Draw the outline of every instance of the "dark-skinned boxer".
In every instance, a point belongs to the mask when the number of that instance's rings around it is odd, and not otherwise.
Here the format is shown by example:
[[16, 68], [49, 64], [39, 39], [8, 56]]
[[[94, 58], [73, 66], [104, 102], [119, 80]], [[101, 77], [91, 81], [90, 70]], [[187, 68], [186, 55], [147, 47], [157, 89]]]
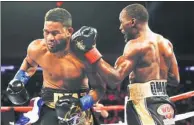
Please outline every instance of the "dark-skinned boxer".
[[[119, 16], [120, 24], [120, 29], [124, 36], [126, 44], [124, 48], [123, 54], [117, 60], [114, 67], [113, 67], [105, 61], [103, 60], [102, 56], [96, 47], [96, 40], [92, 41], [86, 37], [83, 37], [83, 31], [86, 27], [81, 28], [76, 34], [71, 37], [74, 39], [75, 47], [88, 61], [93, 67], [93, 71], [96, 71], [109, 85], [113, 87], [122, 82], [125, 77], [129, 76], [134, 79], [130, 79], [131, 83], [128, 85], [129, 93], [129, 100], [126, 107], [127, 115], [127, 124], [132, 125], [170, 125], [175, 124], [174, 120], [175, 112], [175, 108], [174, 103], [170, 101], [168, 96], [166, 92], [166, 85], [168, 84], [173, 86], [177, 86], [180, 80], [177, 61], [174, 52], [172, 43], [161, 35], [153, 32], [148, 25], [149, 15], [145, 7], [139, 4], [133, 4], [125, 7], [121, 12]], [[96, 28], [89, 27], [90, 32]]]

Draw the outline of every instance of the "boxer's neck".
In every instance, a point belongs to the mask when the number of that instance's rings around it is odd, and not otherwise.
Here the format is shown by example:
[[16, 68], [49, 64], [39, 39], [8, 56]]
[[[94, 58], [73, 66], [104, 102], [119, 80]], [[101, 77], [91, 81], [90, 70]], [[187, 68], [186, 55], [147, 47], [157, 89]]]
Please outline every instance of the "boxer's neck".
[[54, 53], [55, 56], [59, 58], [61, 58], [65, 56], [71, 52], [70, 45], [71, 44], [67, 44], [66, 48], [64, 48], [64, 50]]
[[141, 24], [141, 26], [139, 28], [139, 32], [137, 36], [138, 37], [145, 37], [149, 35], [151, 33], [152, 33], [151, 29], [149, 28], [148, 23], [144, 23], [146, 24]]

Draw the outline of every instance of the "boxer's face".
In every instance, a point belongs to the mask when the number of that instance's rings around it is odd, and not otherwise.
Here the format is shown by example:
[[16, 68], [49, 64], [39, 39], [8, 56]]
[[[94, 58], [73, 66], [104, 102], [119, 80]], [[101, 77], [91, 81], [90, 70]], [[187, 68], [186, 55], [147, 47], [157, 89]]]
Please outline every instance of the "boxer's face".
[[124, 10], [122, 11], [121, 12], [119, 17], [120, 23], [120, 28], [119, 28], [124, 35], [125, 41], [125, 42], [129, 42], [127, 41], [134, 38], [133, 28], [135, 24], [134, 23], [134, 19], [131, 18], [127, 16], [127, 14], [125, 10]]
[[70, 29], [68, 28], [66, 28], [59, 22], [45, 21], [43, 32], [45, 41], [46, 41], [47, 47], [50, 52], [54, 53], [65, 50], [70, 41], [70, 40], [72, 33]]

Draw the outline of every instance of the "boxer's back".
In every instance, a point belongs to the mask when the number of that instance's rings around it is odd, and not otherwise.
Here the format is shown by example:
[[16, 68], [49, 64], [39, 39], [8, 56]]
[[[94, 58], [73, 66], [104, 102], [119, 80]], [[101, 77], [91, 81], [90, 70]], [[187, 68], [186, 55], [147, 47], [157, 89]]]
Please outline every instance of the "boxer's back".
[[[167, 79], [167, 75], [169, 67], [168, 57], [170, 53], [168, 50], [169, 50], [169, 41], [168, 41], [161, 36], [157, 34], [151, 33], [153, 34], [146, 36], [148, 37], [141, 38], [141, 37], [131, 42], [135, 42], [131, 44], [136, 44], [135, 47], [140, 47], [136, 50], [141, 52], [139, 53], [142, 53], [138, 55], [138, 59], [136, 61], [136, 65], [133, 71], [135, 79], [132, 81], [136, 82], [140, 82], [142, 83], [150, 80], [163, 79]], [[139, 49], [140, 48], [142, 49]]]

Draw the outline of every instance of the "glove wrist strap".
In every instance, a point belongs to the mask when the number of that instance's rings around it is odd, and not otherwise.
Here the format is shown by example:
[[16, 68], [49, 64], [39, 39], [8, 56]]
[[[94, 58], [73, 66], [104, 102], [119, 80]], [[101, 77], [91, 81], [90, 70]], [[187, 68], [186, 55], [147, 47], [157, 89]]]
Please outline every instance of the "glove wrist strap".
[[86, 58], [89, 62], [91, 64], [93, 64], [99, 60], [102, 56], [100, 52], [94, 47], [94, 48], [90, 50], [84, 54]]
[[23, 85], [26, 85], [28, 81], [30, 78], [30, 77], [27, 72], [26, 72], [23, 70], [18, 70], [18, 71], [15, 76], [14, 79], [18, 79], [19, 80], [23, 83], [25, 84]]
[[86, 95], [81, 98], [80, 99], [82, 110], [84, 111], [92, 107], [94, 103], [94, 101], [92, 97], [93, 96], [87, 95]]

